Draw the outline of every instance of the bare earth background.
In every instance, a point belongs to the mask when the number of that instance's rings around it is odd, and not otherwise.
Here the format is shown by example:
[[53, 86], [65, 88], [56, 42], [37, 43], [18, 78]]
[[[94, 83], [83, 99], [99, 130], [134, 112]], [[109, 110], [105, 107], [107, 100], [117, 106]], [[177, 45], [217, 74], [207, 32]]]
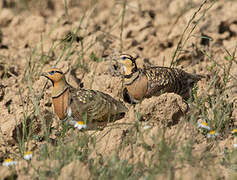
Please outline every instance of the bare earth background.
[[[236, 94], [237, 63], [230, 64], [228, 58], [235, 52], [237, 44], [237, 1], [233, 0], [217, 1], [207, 1], [195, 0], [191, 1], [177, 0], [156, 0], [138, 1], [134, 0], [126, 1], [114, 1], [102, 0], [80, 1], [72, 0], [62, 1], [50, 0], [38, 1], [34, 0], [26, 1], [2, 0], [0, 4], [0, 107], [0, 162], [9, 157], [19, 161], [18, 165], [12, 169], [7, 167], [0, 166], [1, 179], [8, 178], [30, 179], [38, 177], [66, 179], [70, 178], [94, 179], [99, 178], [106, 179], [99, 167], [109, 168], [116, 168], [115, 158], [119, 159], [120, 167], [123, 159], [129, 164], [136, 165], [131, 174], [137, 174], [138, 177], [149, 178], [149, 168], [138, 171], [140, 162], [145, 168], [162, 161], [169, 162], [166, 168], [154, 174], [151, 178], [210, 179], [214, 178], [227, 179], [236, 179], [236, 165], [234, 170], [220, 163], [224, 151], [233, 149], [234, 139], [229, 130], [236, 126], [237, 115], [235, 105]], [[200, 111], [207, 105], [207, 118], [215, 120], [217, 112], [205, 102], [197, 107], [197, 103], [187, 105], [181, 97], [171, 93], [148, 99], [135, 106], [127, 104], [129, 111], [124, 118], [108, 125], [101, 130], [95, 130], [80, 132], [73, 128], [65, 132], [63, 138], [58, 136], [64, 129], [52, 110], [50, 85], [45, 79], [40, 77], [40, 73], [45, 69], [56, 66], [66, 72], [67, 79], [73, 86], [78, 87], [80, 82], [84, 87], [106, 92], [117, 99], [121, 99], [122, 79], [116, 75], [117, 67], [109, 58], [112, 54], [121, 51], [135, 55], [139, 55], [138, 62], [139, 66], [153, 64], [163, 66], [170, 66], [175, 52], [180, 41], [183, 49], [178, 51], [173, 61], [173, 66], [183, 68], [186, 72], [201, 74], [207, 77], [198, 83], [197, 97], [216, 96], [216, 88], [222, 85], [225, 80], [224, 75], [228, 72], [230, 78], [227, 83], [224, 90], [228, 97], [224, 100], [233, 105], [229, 118], [229, 123], [222, 132], [220, 137], [213, 141], [209, 140], [197, 128], [197, 122], [203, 120]], [[170, 146], [174, 142], [175, 146], [171, 146], [176, 154], [185, 151], [185, 147], [192, 141], [192, 158], [188, 160], [179, 156], [160, 159], [161, 138], [165, 138]], [[80, 155], [74, 154], [54, 157], [51, 153], [71, 152], [71, 146], [80, 151]], [[33, 151], [34, 156], [30, 164], [22, 159], [22, 154], [27, 150]], [[139, 121], [139, 114], [144, 114], [143, 121]], [[205, 152], [212, 152], [211, 156], [205, 156]], [[229, 162], [233, 164], [237, 163], [236, 156], [234, 160]], [[187, 117], [182, 115], [189, 109]], [[214, 105], [223, 107], [219, 103]], [[85, 152], [87, 157], [83, 160]], [[94, 163], [92, 167], [91, 158]]]

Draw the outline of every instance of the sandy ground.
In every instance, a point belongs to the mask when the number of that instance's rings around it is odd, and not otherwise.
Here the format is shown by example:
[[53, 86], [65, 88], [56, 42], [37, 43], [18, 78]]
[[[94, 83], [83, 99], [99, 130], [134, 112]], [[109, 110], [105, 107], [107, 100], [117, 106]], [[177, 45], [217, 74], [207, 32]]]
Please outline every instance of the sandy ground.
[[[116, 75], [111, 62], [107, 60], [109, 55], [120, 50], [122, 36], [122, 47], [124, 52], [139, 56], [138, 62], [140, 67], [147, 63], [163, 66], [169, 66], [180, 39], [191, 18], [198, 9], [202, 2], [198, 0], [189, 3], [182, 0], [164, 1], [160, 0], [138, 1], [132, 0], [127, 3], [123, 26], [123, 30], [121, 35], [122, 2], [118, 1], [109, 1], [103, 0], [96, 3], [92, 1], [68, 1], [68, 9], [66, 13], [63, 1], [47, 0], [43, 1], [29, 1], [27, 10], [23, 4], [12, 1], [1, 1], [0, 6], [0, 94], [1, 112], [0, 125], [0, 161], [13, 154], [19, 153], [17, 142], [18, 134], [22, 135], [23, 120], [25, 119], [26, 126], [33, 126], [33, 134], [40, 134], [45, 125], [56, 128], [61, 125], [53, 111], [50, 96], [50, 83], [47, 84], [43, 94], [42, 93], [46, 80], [40, 77], [40, 73], [44, 70], [55, 65], [65, 72], [75, 70], [76, 77], [82, 81], [84, 87], [106, 92], [117, 99], [121, 99], [122, 79]], [[183, 69], [187, 72], [201, 74], [212, 77], [214, 71], [208, 71], [208, 67], [212, 67], [214, 62], [221, 67], [228, 63], [224, 60], [228, 52], [233, 53], [236, 47], [237, 25], [237, 1], [218, 1], [206, 12], [205, 10], [209, 7], [210, 3], [205, 4], [191, 23], [184, 35], [183, 41], [191, 34], [178, 56], [174, 60], [175, 66]], [[97, 153], [111, 154], [118, 147], [129, 128], [128, 124], [136, 121], [135, 111], [143, 112], [145, 118], [150, 124], [155, 123], [144, 138], [151, 147], [153, 146], [151, 139], [152, 134], [159, 132], [161, 127], [170, 127], [167, 131], [168, 136], [175, 134], [180, 123], [184, 118], [183, 114], [188, 109], [187, 105], [179, 95], [172, 94], [164, 94], [159, 97], [148, 99], [135, 107], [126, 103], [130, 110], [123, 119], [108, 125], [116, 127], [116, 123], [121, 125], [109, 131], [110, 127], [98, 132], [87, 132], [95, 134], [98, 140]], [[65, 44], [59, 44], [71, 31], [76, 32], [76, 42], [72, 44], [72, 50], [69, 56], [62, 54]], [[121, 156], [134, 163], [134, 159], [146, 156], [140, 147], [130, 158], [132, 150], [127, 148]], [[180, 139], [185, 141], [186, 137], [191, 135], [184, 130], [193, 130], [200, 142], [203, 138], [194, 127], [186, 124]], [[198, 95], [202, 96], [209, 85], [211, 77], [198, 82]], [[65, 179], [65, 174], [69, 172], [71, 166], [83, 166], [79, 161], [62, 168], [60, 179]], [[231, 147], [233, 139], [227, 137], [221, 141], [222, 147]], [[28, 148], [33, 151], [39, 148], [39, 144], [33, 140], [29, 140]], [[67, 80], [77, 88], [78, 84], [73, 76], [67, 73]], [[237, 88], [229, 88], [230, 100], [236, 98]], [[230, 73], [236, 80], [237, 74], [237, 67], [233, 63]], [[91, 61], [91, 52], [97, 57], [106, 59], [101, 62]], [[39, 101], [39, 112], [33, 111], [37, 101]], [[0, 167], [1, 173], [8, 174], [7, 168]], [[219, 75], [221, 80], [224, 70], [220, 68]], [[236, 124], [237, 113], [233, 112], [233, 118]], [[237, 81], [228, 82], [230, 87]], [[211, 39], [201, 39], [202, 36], [207, 36]], [[83, 172], [89, 173], [85, 165]], [[205, 144], [195, 150], [204, 148]], [[200, 50], [205, 50], [206, 56]], [[84, 55], [80, 54], [84, 48]], [[52, 139], [57, 138], [52, 134]], [[195, 30], [191, 31], [194, 26]]]

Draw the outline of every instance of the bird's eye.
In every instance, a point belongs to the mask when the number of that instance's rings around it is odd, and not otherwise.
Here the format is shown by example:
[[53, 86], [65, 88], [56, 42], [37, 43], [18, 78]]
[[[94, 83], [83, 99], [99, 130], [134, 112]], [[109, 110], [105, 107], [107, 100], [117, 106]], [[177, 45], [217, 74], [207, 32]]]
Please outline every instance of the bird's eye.
[[56, 72], [54, 71], [50, 71], [49, 74], [52, 75]]
[[124, 56], [123, 56], [119, 59], [124, 60], [128, 57]]

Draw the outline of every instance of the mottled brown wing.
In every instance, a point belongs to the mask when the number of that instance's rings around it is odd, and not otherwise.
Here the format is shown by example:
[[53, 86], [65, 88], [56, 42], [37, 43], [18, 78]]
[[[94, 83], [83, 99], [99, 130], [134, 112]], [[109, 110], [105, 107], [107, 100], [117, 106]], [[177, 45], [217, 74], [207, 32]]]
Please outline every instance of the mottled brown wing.
[[116, 114], [128, 112], [128, 109], [122, 102], [115, 99], [109, 95], [105, 93], [98, 91], [95, 92], [98, 93], [99, 93], [102, 98], [109, 102], [110, 102], [111, 106], [112, 105], [110, 109], [110, 110], [114, 116]]
[[147, 74], [149, 84], [148, 85], [148, 89], [147, 96], [158, 95], [162, 93], [169, 92], [173, 92], [178, 94], [182, 96], [188, 92], [189, 92], [190, 88], [192, 88], [195, 82], [199, 81], [202, 77], [198, 75], [193, 75], [186, 72], [180, 69], [174, 68], [162, 67], [156, 66], [158, 67], [153, 67], [147, 68], [145, 71], [146, 76]]
[[91, 120], [103, 121], [109, 118], [114, 115], [124, 112], [125, 112], [126, 108], [123, 104], [117, 101], [110, 96], [104, 93], [97, 91], [81, 89], [78, 90], [73, 92], [72, 95], [70, 105], [71, 103], [72, 115], [74, 116], [78, 119], [80, 120], [84, 120], [83, 117], [90, 121]]
[[145, 69], [145, 71], [144, 71], [148, 79], [148, 87], [147, 96], [149, 97], [155, 95], [159, 95], [166, 92], [170, 92], [172, 89], [175, 82], [176, 78], [175, 74], [171, 69], [163, 67], [152, 67]]

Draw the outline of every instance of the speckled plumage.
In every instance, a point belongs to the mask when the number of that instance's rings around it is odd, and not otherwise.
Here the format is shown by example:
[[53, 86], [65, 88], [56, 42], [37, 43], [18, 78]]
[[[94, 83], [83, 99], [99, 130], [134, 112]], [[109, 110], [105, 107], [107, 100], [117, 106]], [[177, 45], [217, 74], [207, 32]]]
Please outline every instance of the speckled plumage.
[[[70, 124], [74, 125], [78, 121], [82, 121], [88, 123], [92, 123], [96, 121], [107, 121], [112, 120], [118, 116], [127, 112], [129, 110], [121, 102], [116, 100], [109, 95], [99, 91], [82, 89], [78, 89], [74, 88], [67, 83], [64, 75], [61, 70], [55, 68], [47, 71], [41, 74], [46, 77], [51, 81], [53, 85], [52, 94], [52, 99], [54, 110], [58, 117], [62, 120], [70, 116]], [[71, 120], [73, 117], [73, 121]]]
[[70, 106], [71, 106], [73, 116], [79, 120], [83, 121], [82, 116], [87, 116], [86, 120], [91, 120], [102, 121], [111, 119], [111, 117], [117, 114], [124, 113], [128, 111], [128, 109], [120, 102], [114, 99], [109, 95], [99, 91], [80, 89], [72, 91], [71, 96]]
[[176, 93], [180, 95], [184, 98], [188, 98], [190, 94], [191, 88], [192, 90], [194, 84], [202, 78], [202, 76], [188, 73], [180, 69], [174, 68], [156, 66], [152, 66], [141, 69], [137, 67], [135, 59], [131, 56], [126, 54], [122, 54], [118, 61], [122, 64], [124, 71], [124, 76], [125, 78], [124, 83], [125, 87], [124, 91], [124, 97], [125, 101], [133, 103], [137, 103], [144, 98], [148, 98], [152, 96], [158, 96], [163, 93], [168, 92], [172, 92]]

